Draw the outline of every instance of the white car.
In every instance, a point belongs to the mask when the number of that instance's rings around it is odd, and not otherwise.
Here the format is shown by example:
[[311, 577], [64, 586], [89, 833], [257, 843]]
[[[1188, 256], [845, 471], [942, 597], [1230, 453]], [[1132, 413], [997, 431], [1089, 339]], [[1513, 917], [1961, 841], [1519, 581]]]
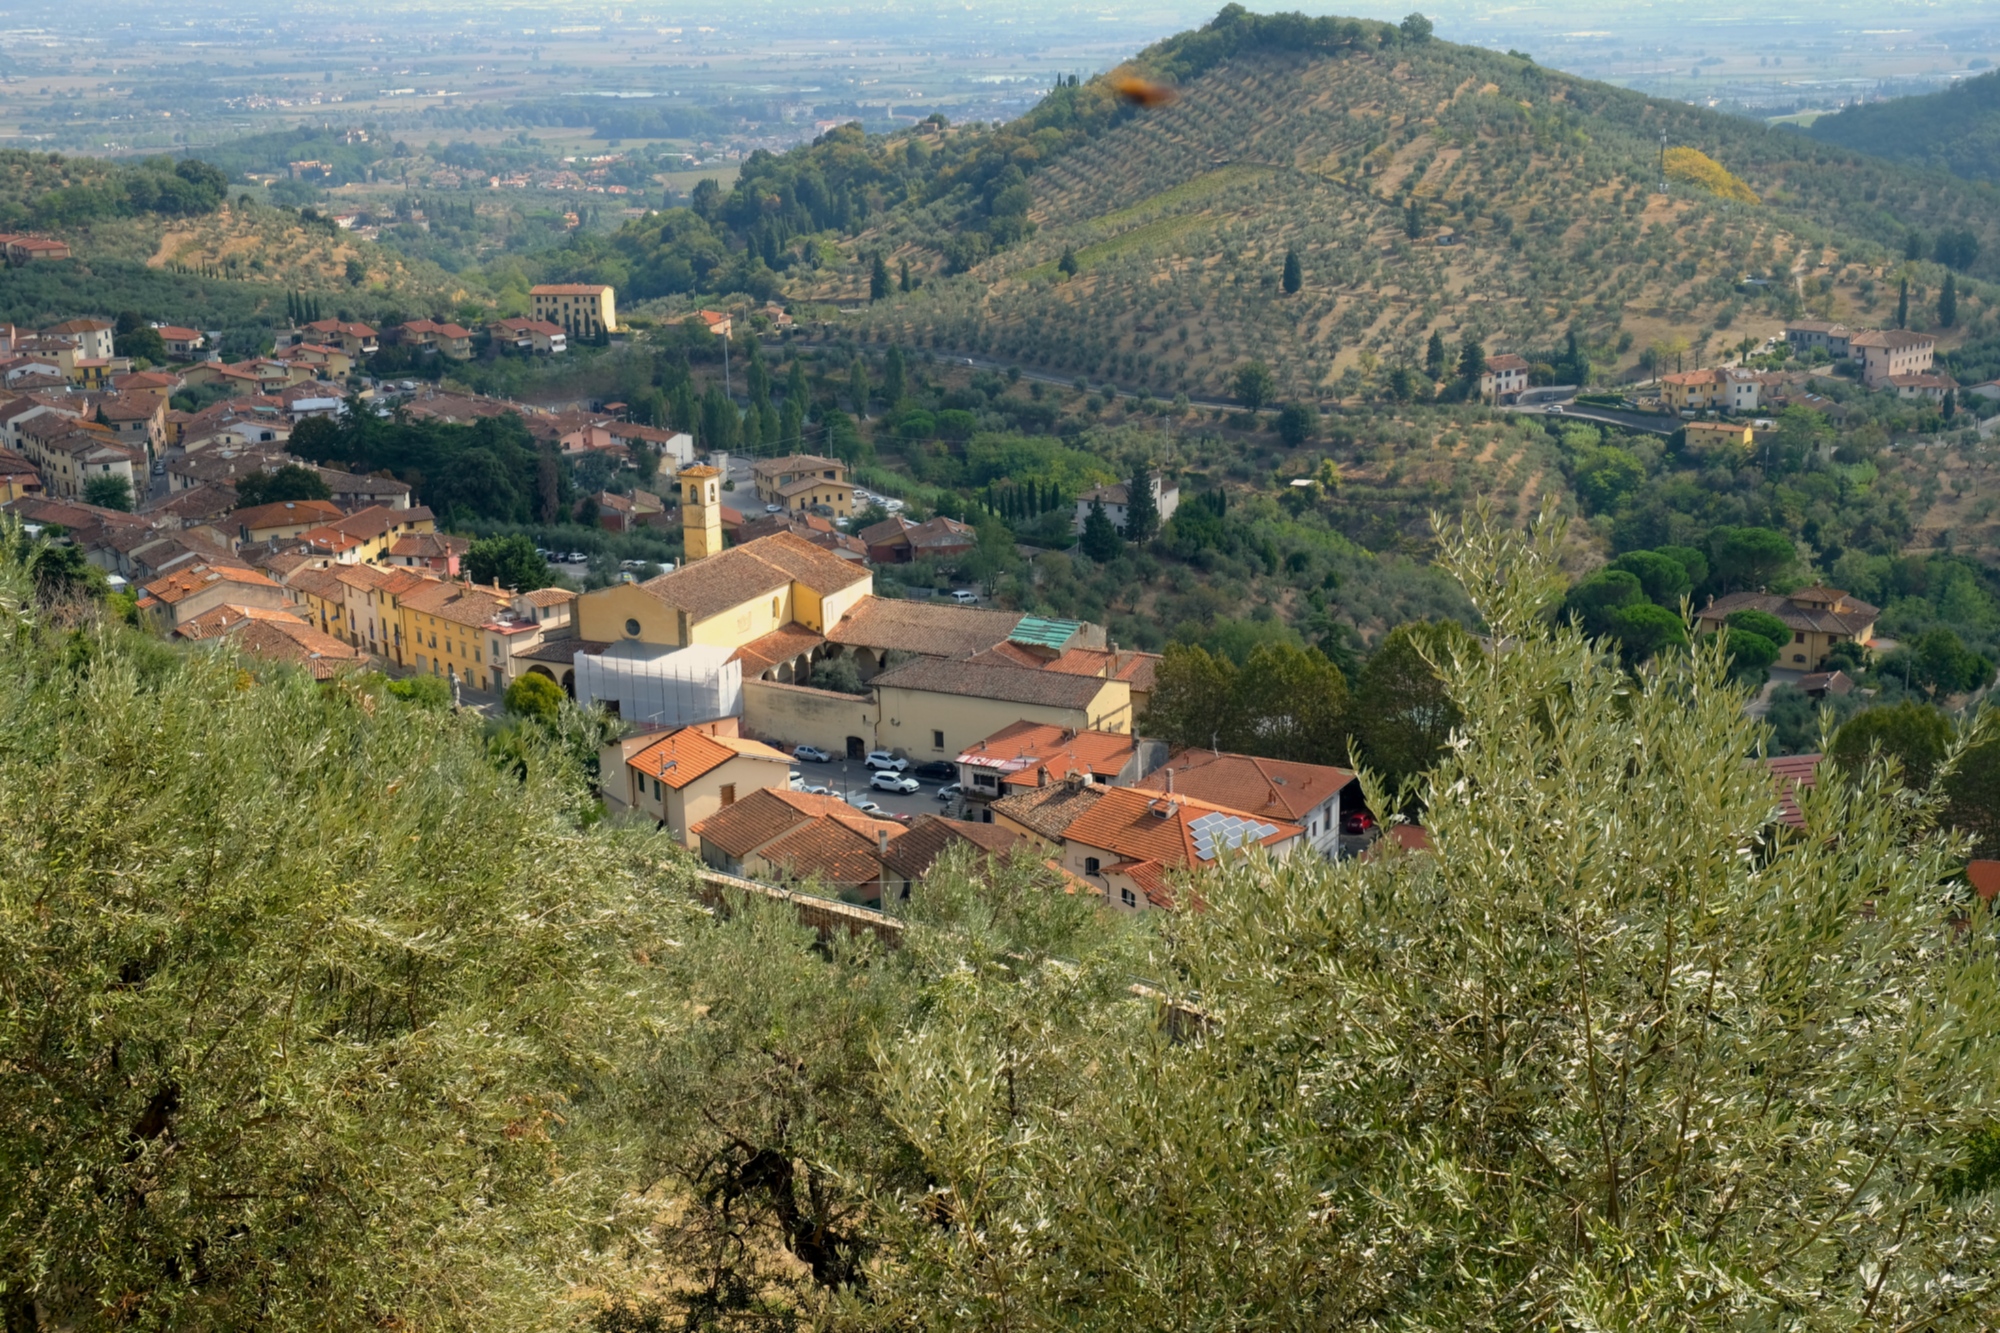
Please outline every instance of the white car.
[[936, 794], [936, 799], [941, 802], [949, 802], [960, 798], [963, 790], [962, 785], [958, 783], [951, 783], [940, 787]]
[[835, 794], [831, 789], [822, 785], [807, 785], [799, 789], [802, 793], [818, 796], [830, 796]]
[[898, 771], [875, 771], [870, 780], [870, 786], [875, 789], [913, 795], [920, 790], [920, 784], [917, 779], [904, 775]]
[[960, 605], [970, 605], [978, 602], [978, 594], [970, 590], [960, 589], [952, 591], [951, 595], [954, 601]]
[[872, 816], [887, 817], [884, 809], [874, 802], [856, 793], [847, 797], [847, 803], [856, 810]]
[[802, 790], [805, 786], [802, 774], [797, 770], [790, 770], [788, 774], [788, 788], [795, 791]]
[[870, 769], [890, 771], [900, 773], [909, 767], [907, 759], [895, 757], [889, 750], [875, 750], [866, 755], [865, 764]]
[[793, 750], [793, 757], [798, 760], [815, 763], [825, 763], [830, 762], [831, 756], [825, 751], [815, 746], [808, 744], [800, 744]]
[[764, 507], [766, 513], [771, 514], [779, 513], [783, 511], [783, 506], [771, 502]]

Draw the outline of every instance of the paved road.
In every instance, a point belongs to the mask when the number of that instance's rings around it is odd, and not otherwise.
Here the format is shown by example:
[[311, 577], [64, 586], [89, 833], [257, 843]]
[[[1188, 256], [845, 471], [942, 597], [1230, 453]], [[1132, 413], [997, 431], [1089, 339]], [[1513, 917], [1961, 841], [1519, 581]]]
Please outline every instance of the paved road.
[[940, 783], [926, 779], [919, 779], [923, 786], [919, 792], [907, 795], [872, 789], [869, 785], [871, 771], [858, 761], [837, 760], [824, 764], [794, 761], [793, 768], [800, 773], [805, 784], [828, 787], [834, 794], [860, 793], [889, 812], [910, 815], [955, 813], [956, 805], [948, 806], [935, 798]]

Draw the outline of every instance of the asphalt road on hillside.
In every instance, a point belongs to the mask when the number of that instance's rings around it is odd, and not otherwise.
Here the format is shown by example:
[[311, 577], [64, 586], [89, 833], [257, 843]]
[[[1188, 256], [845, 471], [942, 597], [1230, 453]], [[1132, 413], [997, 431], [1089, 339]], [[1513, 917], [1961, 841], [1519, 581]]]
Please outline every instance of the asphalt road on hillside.
[[1580, 419], [1663, 435], [1669, 435], [1679, 428], [1679, 421], [1664, 425], [1661, 417], [1654, 414], [1637, 413], [1564, 403], [1560, 413], [1550, 413], [1542, 406], [1507, 406], [1496, 409], [1501, 412], [1537, 416], [1552, 416], [1560, 418]]

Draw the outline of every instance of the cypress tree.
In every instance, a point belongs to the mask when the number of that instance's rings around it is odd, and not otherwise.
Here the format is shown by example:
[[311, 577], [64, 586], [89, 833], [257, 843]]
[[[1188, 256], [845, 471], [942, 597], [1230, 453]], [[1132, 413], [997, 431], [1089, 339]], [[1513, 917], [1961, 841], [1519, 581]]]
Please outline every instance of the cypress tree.
[[1282, 279], [1282, 289], [1287, 295], [1296, 294], [1302, 286], [1302, 268], [1296, 251], [1288, 248], [1284, 261]]
[[882, 397], [885, 403], [892, 409], [906, 396], [906, 361], [900, 345], [892, 345], [885, 357]]
[[869, 400], [869, 386], [866, 368], [861, 356], [857, 353], [851, 360], [850, 369], [850, 395], [857, 418], [865, 419]]
[[1901, 329], [1907, 329], [1909, 298], [1909, 285], [1907, 276], [1900, 281], [1899, 298], [1896, 319], [1896, 328]]
[[1443, 378], [1447, 365], [1447, 357], [1446, 346], [1440, 332], [1434, 329], [1431, 333], [1426, 352], [1425, 369], [1431, 380], [1435, 381]]
[[1938, 296], [1937, 315], [1939, 323], [1942, 327], [1951, 328], [1955, 326], [1957, 321], [1957, 294], [1954, 274], [1947, 272]]
[[885, 298], [890, 293], [890, 278], [884, 257], [878, 252], [874, 257], [871, 269], [869, 293], [871, 302]]

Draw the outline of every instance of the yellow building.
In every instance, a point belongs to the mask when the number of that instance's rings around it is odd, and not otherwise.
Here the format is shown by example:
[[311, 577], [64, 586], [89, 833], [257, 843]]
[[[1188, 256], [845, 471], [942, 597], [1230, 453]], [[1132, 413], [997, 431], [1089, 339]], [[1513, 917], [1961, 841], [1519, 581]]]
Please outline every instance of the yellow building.
[[734, 651], [782, 627], [797, 624], [819, 635], [872, 593], [872, 573], [787, 531], [718, 553], [643, 583], [618, 585], [583, 594], [576, 605], [579, 638], [602, 643], [632, 642], [673, 647], [702, 644]]
[[488, 677], [487, 658], [482, 629], [510, 607], [510, 598], [500, 590], [461, 583], [440, 583], [412, 590], [400, 597], [404, 637], [410, 662], [417, 671], [459, 680], [480, 688]]
[[1703, 453], [1729, 448], [1748, 450], [1752, 445], [1754, 437], [1752, 427], [1746, 424], [1711, 421], [1690, 421], [1684, 427], [1686, 447], [1692, 452]]
[[1774, 616], [1791, 631], [1789, 641], [1781, 643], [1776, 667], [1800, 671], [1819, 671], [1828, 652], [1837, 644], [1850, 641], [1865, 646], [1871, 644], [1878, 608], [1840, 590], [1816, 585], [1785, 594], [1740, 592], [1714, 599], [1698, 613], [1698, 630], [1713, 634], [1725, 628], [1729, 614], [1753, 609]]
[[756, 494], [765, 504], [779, 504], [787, 511], [807, 510], [817, 505], [826, 505], [836, 517], [851, 517], [853, 493], [846, 464], [837, 459], [808, 455], [792, 455], [786, 457], [755, 462], [752, 469]]
[[1130, 685], [1127, 681], [1014, 666], [919, 657], [883, 672], [872, 680], [880, 704], [874, 745], [904, 753], [917, 761], [951, 760], [980, 740], [1022, 721], [1039, 723], [1070, 731], [1132, 732], [1133, 717]]
[[560, 326], [570, 338], [581, 339], [617, 331], [614, 289], [608, 285], [588, 284], [547, 284], [531, 287], [534, 319]]
[[722, 733], [720, 728], [690, 728], [623, 741], [620, 748], [632, 748], [619, 771], [600, 767], [603, 794], [610, 809], [629, 808], [653, 819], [686, 846], [695, 845], [689, 828], [758, 789], [788, 790], [791, 759], [783, 753], [756, 741]]

